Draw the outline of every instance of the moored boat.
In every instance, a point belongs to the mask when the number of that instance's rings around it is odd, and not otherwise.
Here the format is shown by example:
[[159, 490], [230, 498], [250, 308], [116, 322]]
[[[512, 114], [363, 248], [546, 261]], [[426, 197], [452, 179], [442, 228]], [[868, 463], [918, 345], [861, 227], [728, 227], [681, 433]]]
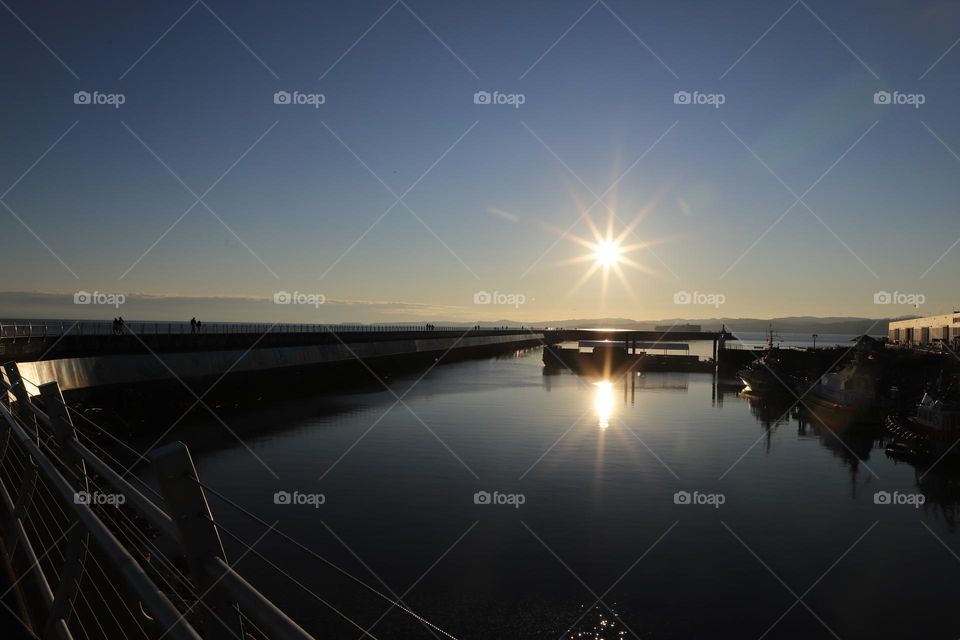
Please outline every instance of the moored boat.
[[796, 380], [785, 365], [780, 349], [775, 346], [772, 325], [768, 331], [767, 348], [766, 353], [736, 374], [739, 380], [751, 391], [758, 394], [785, 393], [791, 392]]
[[948, 453], [960, 454], [960, 446], [956, 445], [960, 437], [960, 386], [955, 378], [946, 386], [940, 385], [942, 391], [936, 392], [929, 391], [924, 394], [913, 415], [905, 417], [897, 414], [892, 414], [885, 420], [885, 428], [901, 442], [905, 442], [913, 446], [918, 452], [941, 456]]
[[778, 351], [772, 350], [765, 355], [737, 373], [737, 376], [748, 389], [756, 393], [763, 394], [778, 392], [790, 392], [795, 381], [793, 376], [786, 368]]
[[878, 393], [880, 374], [874, 354], [864, 351], [859, 351], [853, 360], [839, 369], [820, 376], [812, 385], [808, 384], [800, 385], [798, 389], [804, 402], [813, 412], [821, 411], [830, 413], [848, 424], [880, 421], [883, 415], [883, 410], [887, 403]]

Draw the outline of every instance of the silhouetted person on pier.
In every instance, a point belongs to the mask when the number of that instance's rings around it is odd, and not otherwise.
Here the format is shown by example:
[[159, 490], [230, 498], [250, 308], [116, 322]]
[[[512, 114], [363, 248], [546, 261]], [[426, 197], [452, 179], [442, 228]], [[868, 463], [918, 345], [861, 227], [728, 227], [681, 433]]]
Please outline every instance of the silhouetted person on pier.
[[118, 333], [118, 318], [115, 317], [112, 322], [112, 333], [115, 335], [119, 334]]
[[124, 321], [122, 317], [123, 316], [119, 317], [118, 316], [117, 325], [117, 332], [122, 335], [124, 331], [125, 327]]
[[192, 334], [197, 332], [197, 321], [195, 317], [193, 317], [190, 322], [191, 328], [191, 332]]
[[196, 329], [197, 333], [200, 333], [202, 330], [202, 325], [201, 321], [197, 320], [196, 323]]

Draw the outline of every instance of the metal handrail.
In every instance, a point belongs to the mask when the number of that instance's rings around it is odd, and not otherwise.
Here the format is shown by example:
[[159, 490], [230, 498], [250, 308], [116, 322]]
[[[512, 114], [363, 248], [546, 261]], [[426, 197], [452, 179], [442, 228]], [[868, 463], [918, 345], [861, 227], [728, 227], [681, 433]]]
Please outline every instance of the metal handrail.
[[[92, 477], [87, 475], [88, 469], [104, 481], [169, 542], [190, 555], [191, 540], [183, 538], [189, 534], [170, 513], [183, 514], [182, 504], [190, 500], [164, 491], [167, 507], [181, 505], [180, 510], [165, 510], [143, 494], [99, 456], [72, 436], [64, 437], [63, 426], [75, 433], [56, 381], [41, 387], [46, 405], [43, 410], [34, 404], [14, 363], [6, 363], [6, 380], [0, 376], [0, 426], [6, 425], [13, 439], [25, 452], [24, 462], [32, 460], [37, 473], [53, 491], [67, 514], [72, 514], [74, 524], [70, 528], [77, 527], [90, 536], [129, 589], [140, 599], [144, 608], [163, 628], [163, 637], [199, 640], [201, 636], [186, 618], [189, 611], [180, 611], [134, 556], [90, 505], [76, 499], [78, 490], [61, 471], [67, 471], [79, 480], [81, 486]], [[272, 637], [294, 640], [314, 640], [308, 634], [217, 556], [213, 555], [202, 563], [202, 572], [223, 580], [223, 587], [215, 590], [211, 598], [225, 591], [241, 609], [243, 616], [270, 631]], [[52, 632], [66, 640], [73, 638], [68, 628], [52, 611], [56, 610], [62, 583], [54, 591], [41, 568], [34, 541], [28, 533], [18, 509], [25, 485], [20, 487], [20, 496], [12, 496], [0, 477], [0, 497], [12, 516], [13, 532], [30, 567], [24, 571], [36, 573], [44, 610], [48, 612]], [[194, 582], [190, 588], [203, 600], [212, 587], [203, 590]], [[11, 453], [7, 447], [0, 447], [0, 470]], [[193, 468], [188, 452], [183, 446], [180, 455]], [[206, 503], [198, 483], [194, 498]], [[9, 404], [11, 394], [17, 401], [16, 408]]]
[[[75, 453], [88, 465], [99, 474], [117, 491], [123, 494], [155, 528], [167, 535], [169, 539], [176, 540], [176, 532], [172, 519], [162, 509], [114, 470], [112, 467], [79, 441], [74, 439], [67, 442], [66, 446]], [[48, 415], [33, 403], [29, 401], [26, 405], [41, 424], [52, 431], [52, 424]], [[0, 384], [6, 392], [14, 393], [14, 388], [5, 380], [0, 377]]]
[[245, 579], [223, 560], [215, 557], [207, 568], [211, 575], [220, 580], [225, 589], [236, 599], [238, 604], [246, 611], [257, 611], [258, 626], [270, 634], [268, 638], [282, 640], [301, 640], [309, 635], [305, 631], [251, 585]]
[[[0, 402], [0, 411], [19, 442], [29, 453], [45, 476], [72, 510], [79, 522], [94, 539], [113, 565], [168, 630], [168, 634], [175, 638], [187, 638], [191, 640], [200, 640], [201, 636], [186, 622], [181, 614], [163, 593], [152, 581], [140, 565], [92, 510], [90, 506], [75, 499], [76, 491], [35, 443], [34, 439], [4, 405]], [[21, 525], [17, 531], [26, 540], [22, 540], [26, 545], [30, 541]], [[44, 577], [45, 589], [52, 592]]]

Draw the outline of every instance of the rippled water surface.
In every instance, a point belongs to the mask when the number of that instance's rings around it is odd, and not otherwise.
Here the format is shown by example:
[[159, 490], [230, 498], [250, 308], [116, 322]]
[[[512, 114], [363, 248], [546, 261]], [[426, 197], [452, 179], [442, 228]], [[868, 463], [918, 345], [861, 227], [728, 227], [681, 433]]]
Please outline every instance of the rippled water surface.
[[[390, 381], [394, 395], [382, 389], [280, 402], [224, 418], [243, 444], [213, 420], [196, 419], [177, 432], [191, 446], [202, 480], [303, 545], [298, 546], [212, 496], [211, 507], [227, 529], [277, 565], [272, 567], [225, 535], [229, 557], [301, 624], [319, 637], [445, 637], [390, 603], [398, 599], [455, 638], [708, 638], [956, 638], [960, 633], [960, 612], [953, 602], [960, 577], [960, 544], [955, 527], [956, 473], [941, 464], [928, 471], [886, 457], [880, 434], [868, 429], [831, 427], [782, 401], [753, 399], [705, 374], [652, 374], [602, 383], [569, 374], [544, 375], [539, 349], [511, 357], [443, 365], [417, 383], [418, 374]], [[897, 498], [925, 504], [875, 504], [877, 491]], [[293, 504], [276, 504], [275, 493], [289, 492]]]

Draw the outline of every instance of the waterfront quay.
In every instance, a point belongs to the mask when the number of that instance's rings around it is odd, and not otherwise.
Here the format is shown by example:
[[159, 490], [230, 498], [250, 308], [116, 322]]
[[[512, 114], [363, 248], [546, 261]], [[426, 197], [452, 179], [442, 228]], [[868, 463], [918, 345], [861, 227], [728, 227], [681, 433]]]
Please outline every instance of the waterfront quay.
[[65, 394], [112, 387], [183, 381], [202, 387], [229, 375], [230, 379], [293, 377], [302, 372], [329, 369], [345, 374], [371, 372], [388, 375], [391, 371], [478, 356], [493, 355], [546, 344], [553, 338], [544, 330], [527, 328], [438, 327], [431, 325], [332, 325], [210, 324], [195, 332], [187, 323], [127, 322], [118, 332], [108, 323], [44, 321], [3, 325], [0, 329], [0, 358], [19, 363], [31, 393], [36, 394], [34, 386], [56, 380]]

